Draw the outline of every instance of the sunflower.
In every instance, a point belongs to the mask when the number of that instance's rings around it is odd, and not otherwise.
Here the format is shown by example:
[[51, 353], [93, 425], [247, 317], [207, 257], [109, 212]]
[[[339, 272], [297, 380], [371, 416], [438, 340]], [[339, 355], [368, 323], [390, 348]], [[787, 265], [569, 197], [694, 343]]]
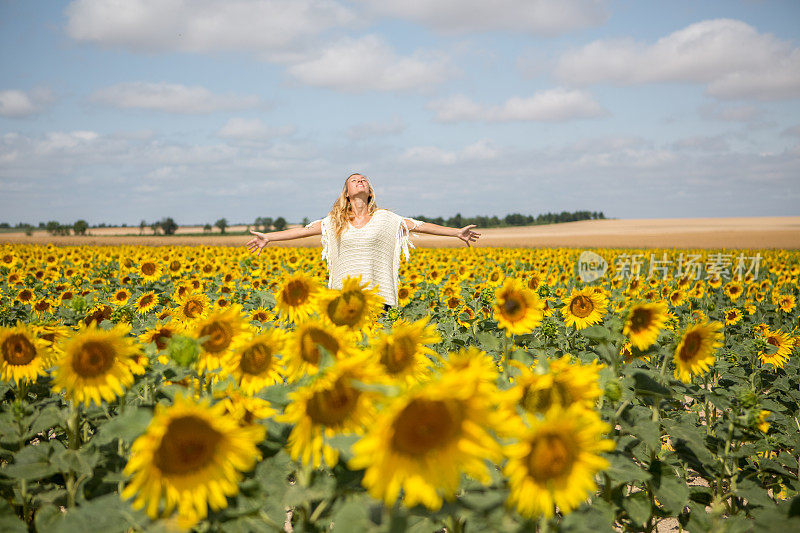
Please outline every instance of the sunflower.
[[351, 339], [347, 332], [344, 328], [338, 328], [319, 320], [309, 319], [297, 325], [296, 329], [289, 335], [286, 347], [284, 352], [286, 373], [289, 380], [298, 380], [306, 375], [316, 374], [322, 359], [323, 353], [320, 346], [335, 358], [342, 359], [351, 352]]
[[44, 297], [33, 303], [32, 309], [38, 317], [41, 317], [43, 314], [52, 312], [53, 308], [52, 302], [48, 298]]
[[462, 472], [483, 483], [488, 483], [489, 477], [486, 461], [499, 461], [499, 445], [487, 431], [498, 426], [496, 400], [488, 395], [475, 379], [464, 379], [464, 372], [452, 372], [419, 385], [393, 400], [380, 413], [364, 437], [352, 446], [353, 457], [347, 465], [352, 469], [366, 469], [362, 483], [374, 498], [382, 500], [391, 507], [404, 492], [404, 504], [408, 507], [420, 504], [437, 511], [442, 506], [442, 496], [452, 500], [457, 490]]
[[398, 305], [401, 307], [407, 306], [414, 297], [415, 289], [406, 283], [405, 285], [401, 285], [398, 289]]
[[686, 299], [686, 292], [681, 289], [676, 289], [670, 293], [668, 298], [671, 305], [675, 307], [679, 307], [685, 303]]
[[741, 310], [737, 308], [729, 308], [724, 311], [725, 321], [725, 325], [734, 325], [743, 319], [743, 314]]
[[295, 272], [293, 275], [287, 278], [281, 287], [276, 293], [277, 309], [279, 314], [288, 322], [299, 322], [309, 317], [314, 311], [316, 300], [321, 291], [320, 285], [313, 279], [302, 272]]
[[167, 323], [165, 324], [157, 322], [153, 327], [149, 328], [137, 337], [141, 343], [145, 345], [151, 343], [155, 344], [157, 351], [161, 351], [166, 349], [168, 340], [183, 329], [176, 323]]
[[158, 303], [158, 298], [154, 291], [149, 291], [141, 295], [136, 301], [136, 312], [141, 315], [144, 315], [154, 308]]
[[441, 338], [437, 332], [435, 325], [429, 324], [429, 318], [425, 317], [412, 323], [402, 319], [397, 320], [393, 325], [391, 332], [380, 336], [371, 343], [373, 352], [386, 374], [393, 378], [407, 379], [413, 381], [418, 381], [424, 377], [430, 364], [430, 360], [425, 356], [435, 354], [427, 345], [441, 343]]
[[609, 467], [609, 462], [599, 454], [614, 449], [614, 442], [603, 437], [611, 428], [597, 413], [574, 404], [569, 409], [552, 408], [543, 418], [527, 416], [528, 426], [520, 421], [517, 428], [518, 441], [505, 447], [503, 452], [509, 459], [503, 471], [508, 479], [510, 491], [508, 503], [514, 505], [521, 515], [532, 519], [542, 516], [548, 518], [553, 517], [556, 505], [562, 513], [568, 513], [579, 506], [596, 490], [595, 474]]
[[742, 283], [737, 281], [731, 281], [725, 285], [724, 291], [730, 300], [735, 302], [743, 293], [744, 289]]
[[722, 344], [724, 337], [722, 331], [723, 325], [717, 321], [709, 322], [705, 319], [688, 328], [684, 333], [675, 351], [674, 360], [676, 367], [674, 372], [675, 378], [687, 383], [691, 381], [692, 376], [705, 372], [714, 362], [714, 353]]
[[263, 324], [271, 320], [273, 315], [265, 308], [261, 307], [255, 309], [251, 312], [249, 317], [251, 322], [257, 322]]
[[141, 349], [133, 338], [129, 337], [130, 324], [118, 324], [109, 330], [99, 329], [93, 324], [82, 327], [77, 333], [59, 344], [60, 357], [56, 363], [52, 387], [55, 392], [64, 391], [68, 399], [88, 405], [94, 401], [99, 407], [104, 399], [109, 402], [124, 393], [124, 389], [133, 385], [135, 374], [143, 374], [145, 370], [140, 361]]
[[0, 379], [7, 382], [14, 382], [18, 385], [24, 381], [32, 383], [37, 381], [38, 377], [46, 374], [46, 369], [50, 367], [53, 361], [53, 355], [44, 339], [39, 338], [33, 328], [19, 321], [15, 328], [0, 327]]
[[241, 425], [235, 417], [225, 415], [225, 405], [221, 403], [209, 407], [209, 400], [194, 401], [178, 394], [170, 408], [158, 403], [155, 414], [145, 433], [136, 439], [131, 448], [131, 457], [123, 472], [131, 478], [121, 495], [123, 499], [135, 498], [132, 505], [136, 509], [146, 508], [146, 512], [152, 519], [171, 515], [177, 507], [179, 525], [187, 529], [207, 516], [209, 508], [217, 510], [227, 507], [227, 497], [237, 494], [241, 472], [251, 469], [260, 458], [257, 444], [265, 438], [266, 427], [256, 424]]
[[576, 403], [588, 409], [593, 408], [602, 391], [599, 385], [599, 373], [603, 366], [596, 361], [586, 365], [576, 361], [569, 355], [565, 355], [560, 358], [549, 361], [546, 373], [541, 367], [531, 369], [515, 361], [511, 361], [520, 371], [507, 398], [524, 410], [534, 414], [544, 414], [554, 406], [566, 409]]
[[205, 318], [196, 322], [194, 326], [194, 338], [201, 340], [200, 346], [201, 350], [197, 363], [197, 371], [201, 374], [213, 372], [228, 365], [228, 359], [233, 355], [232, 346], [233, 342], [246, 331], [246, 320], [241, 312], [241, 308], [238, 304], [227, 308], [215, 311]]
[[185, 323], [189, 323], [195, 321], [204, 319], [208, 314], [211, 306], [208, 297], [202, 293], [190, 293], [183, 298], [178, 300], [178, 306], [175, 311], [175, 316], [178, 321]]
[[494, 317], [499, 327], [504, 329], [507, 336], [529, 333], [542, 322], [544, 303], [535, 292], [526, 288], [521, 281], [513, 278], [506, 278], [504, 284], [495, 291]]
[[776, 368], [782, 368], [789, 359], [797, 339], [779, 330], [767, 330], [764, 334], [764, 339], [768, 344], [776, 347], [776, 351], [770, 354], [760, 351], [758, 355], [762, 364], [771, 363]]
[[658, 336], [666, 321], [668, 308], [665, 302], [660, 301], [651, 303], [642, 303], [634, 305], [630, 308], [623, 331], [623, 334], [628, 336], [632, 345], [637, 347], [640, 350], [645, 350], [654, 344]]
[[34, 297], [34, 293], [31, 289], [27, 288], [23, 288], [18, 292], [16, 297], [20, 302], [25, 303], [30, 303]]
[[93, 324], [98, 325], [106, 320], [110, 320], [113, 313], [112, 307], [102, 303], [99, 303], [91, 308], [86, 315], [84, 319], [84, 324], [87, 325]]
[[245, 394], [230, 383], [227, 387], [214, 391], [214, 397], [224, 405], [226, 413], [238, 420], [241, 425], [255, 424], [259, 421], [275, 416], [277, 412], [271, 405], [269, 401], [256, 397]]
[[158, 280], [161, 276], [162, 272], [162, 267], [160, 263], [156, 261], [145, 261], [138, 267], [138, 272], [142, 277], [146, 281], [154, 281]]
[[360, 277], [345, 277], [340, 290], [329, 290], [319, 298], [319, 304], [320, 316], [337, 326], [342, 326], [357, 332], [374, 319], [382, 305], [383, 301], [378, 292], [377, 286], [368, 289], [368, 283], [362, 283]]
[[111, 299], [111, 303], [115, 305], [120, 306], [125, 305], [130, 298], [131, 292], [124, 288], [121, 288], [115, 292]]
[[788, 313], [794, 310], [796, 304], [796, 300], [794, 295], [783, 294], [778, 296], [775, 300], [775, 303], [781, 311]]
[[374, 418], [376, 411], [376, 401], [381, 397], [375, 389], [366, 390], [358, 384], [372, 384], [381, 382], [381, 370], [371, 361], [368, 352], [362, 352], [345, 360], [340, 360], [320, 374], [313, 382], [289, 394], [290, 403], [286, 407], [283, 415], [277, 416], [276, 421], [294, 424], [287, 445], [292, 459], [317, 468], [324, 462], [330, 468], [338, 464], [338, 451], [331, 447], [326, 441], [338, 434], [362, 434], [367, 426]]
[[247, 395], [255, 394], [265, 387], [278, 383], [282, 383], [281, 365], [277, 356], [283, 349], [285, 342], [285, 332], [280, 329], [272, 329], [253, 335], [240, 335], [232, 346], [233, 356], [230, 360], [230, 373], [236, 380], [242, 392]]
[[585, 288], [580, 290], [574, 289], [571, 295], [563, 300], [564, 304], [562, 311], [567, 326], [574, 325], [577, 330], [583, 329], [591, 325], [601, 322], [606, 310], [608, 300], [604, 295], [597, 293], [590, 288]]

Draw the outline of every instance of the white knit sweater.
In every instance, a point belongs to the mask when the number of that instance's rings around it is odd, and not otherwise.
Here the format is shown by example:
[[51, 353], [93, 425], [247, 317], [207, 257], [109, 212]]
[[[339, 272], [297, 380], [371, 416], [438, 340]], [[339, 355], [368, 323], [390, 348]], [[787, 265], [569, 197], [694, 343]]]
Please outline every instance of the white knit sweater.
[[[361, 277], [362, 282], [369, 282], [370, 288], [377, 285], [379, 294], [386, 304], [394, 306], [398, 304], [399, 268], [401, 253], [408, 259], [410, 247], [414, 248], [409, 239], [409, 230], [403, 222], [404, 218], [386, 209], [377, 209], [367, 224], [359, 229], [349, 224], [338, 239], [334, 236], [330, 216], [321, 220], [321, 230], [322, 258], [326, 260], [329, 274], [328, 288], [341, 289], [344, 277]], [[412, 230], [423, 223], [410, 218], [413, 223]]]

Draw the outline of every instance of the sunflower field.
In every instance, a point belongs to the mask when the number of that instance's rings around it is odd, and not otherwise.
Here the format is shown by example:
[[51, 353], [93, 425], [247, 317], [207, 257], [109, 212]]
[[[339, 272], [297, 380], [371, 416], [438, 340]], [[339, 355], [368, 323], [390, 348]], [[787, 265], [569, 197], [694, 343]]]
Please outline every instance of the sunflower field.
[[259, 256], [225, 247], [73, 247], [1, 245], [0, 256], [0, 522], [1, 531], [386, 531], [445, 532], [483, 531], [798, 531], [800, 512], [798, 472], [800, 428], [799, 294], [800, 252], [781, 250], [592, 250], [596, 271], [587, 272], [581, 249], [418, 249], [400, 269], [399, 305], [384, 312], [380, 296], [358, 279], [347, 279], [340, 290], [326, 288], [326, 266], [313, 248], [268, 248]]

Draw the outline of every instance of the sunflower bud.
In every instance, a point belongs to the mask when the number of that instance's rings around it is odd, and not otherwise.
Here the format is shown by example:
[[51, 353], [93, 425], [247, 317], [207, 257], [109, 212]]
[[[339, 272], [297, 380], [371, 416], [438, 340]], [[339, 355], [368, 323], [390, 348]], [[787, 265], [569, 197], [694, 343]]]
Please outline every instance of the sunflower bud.
[[604, 394], [607, 399], [612, 402], [620, 401], [622, 394], [622, 390], [620, 385], [618, 381], [610, 381], [606, 383], [604, 390]]
[[189, 367], [196, 362], [199, 354], [199, 348], [196, 340], [191, 338], [179, 335], [175, 335], [168, 340], [167, 349], [170, 359], [185, 367]]

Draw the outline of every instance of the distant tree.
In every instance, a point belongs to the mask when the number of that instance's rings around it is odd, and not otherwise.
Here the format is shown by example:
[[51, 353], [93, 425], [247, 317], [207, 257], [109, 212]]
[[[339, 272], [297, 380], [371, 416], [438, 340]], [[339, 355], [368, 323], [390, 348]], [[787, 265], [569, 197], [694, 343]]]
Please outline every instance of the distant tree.
[[150, 224], [151, 231], [152, 230], [153, 231], [153, 235], [157, 235], [160, 227], [160, 223], [157, 221], [155, 221]]
[[52, 234], [53, 235], [57, 234], [58, 231], [60, 227], [61, 226], [59, 222], [55, 221], [48, 221], [45, 227], [48, 233]]
[[139, 225], [140, 231], [140, 235], [143, 235], [145, 231], [145, 229], [148, 225], [146, 221], [145, 220], [141, 220]]
[[10, 228], [10, 224], [5, 222], [4, 223], [0, 223], [0, 228], [6, 229]]
[[225, 230], [228, 226], [228, 221], [224, 218], [220, 218], [222, 219], [217, 220], [214, 225], [219, 228], [222, 234], [226, 233], [225, 232]]
[[308, 217], [304, 217], [302, 221], [302, 224], [304, 227], [308, 225], [309, 223], [310, 222]]
[[75, 235], [85, 235], [88, 228], [88, 224], [85, 220], [81, 219], [74, 223], [73, 228]]
[[160, 220], [160, 225], [165, 235], [174, 235], [179, 226], [171, 217], [167, 217]]
[[38, 225], [38, 227], [42, 229], [46, 229], [46, 224], [43, 222], [39, 222]]
[[259, 230], [263, 223], [263, 217], [257, 217], [254, 222], [254, 227], [255, 231], [259, 231]]
[[27, 236], [31, 236], [33, 233], [33, 227], [29, 225], [28, 224], [25, 228], [25, 233]]
[[281, 231], [285, 229], [286, 229], [287, 223], [287, 222], [283, 217], [279, 217], [273, 222], [273, 226], [276, 231]]
[[262, 227], [264, 232], [269, 232], [272, 228], [274, 222], [272, 218], [270, 217], [263, 217], [262, 220]]
[[204, 233], [208, 233], [212, 232], [212, 228], [213, 229], [211, 224], [206, 223], [203, 228]]

